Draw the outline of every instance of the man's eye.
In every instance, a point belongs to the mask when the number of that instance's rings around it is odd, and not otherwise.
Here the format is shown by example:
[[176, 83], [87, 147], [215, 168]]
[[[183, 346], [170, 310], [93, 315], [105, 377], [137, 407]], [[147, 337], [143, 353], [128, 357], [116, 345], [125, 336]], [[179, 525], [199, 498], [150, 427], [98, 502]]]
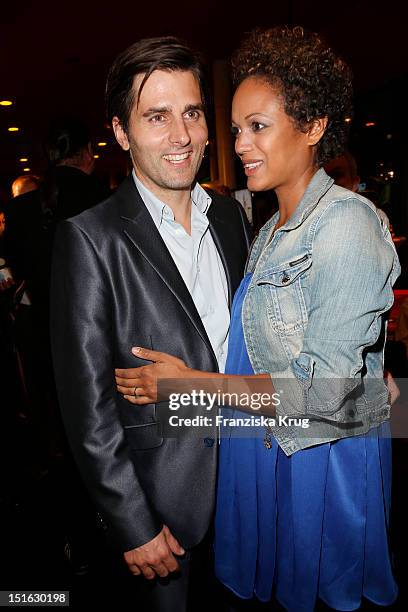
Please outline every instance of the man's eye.
[[234, 137], [236, 138], [238, 136], [239, 132], [239, 128], [235, 126], [231, 126], [231, 132], [233, 136]]
[[200, 115], [199, 111], [195, 110], [190, 110], [192, 111], [188, 111], [186, 114], [187, 119], [196, 120], [198, 119]]
[[265, 125], [259, 122], [255, 121], [251, 123], [251, 128], [253, 132], [257, 132], [260, 131], [265, 128]]
[[164, 121], [165, 120], [165, 116], [163, 115], [157, 114], [159, 115], [154, 115], [150, 118], [150, 122], [156, 123], [160, 123]]

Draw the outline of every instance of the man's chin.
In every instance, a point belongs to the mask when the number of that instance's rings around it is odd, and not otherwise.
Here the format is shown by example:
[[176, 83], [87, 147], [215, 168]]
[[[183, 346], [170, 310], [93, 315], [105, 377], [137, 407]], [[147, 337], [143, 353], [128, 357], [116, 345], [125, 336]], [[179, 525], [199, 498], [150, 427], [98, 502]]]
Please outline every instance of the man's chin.
[[180, 176], [166, 177], [166, 181], [163, 181], [165, 187], [172, 190], [185, 190], [190, 189], [193, 184], [195, 183], [196, 179], [196, 174], [192, 175], [190, 174], [187, 176]]

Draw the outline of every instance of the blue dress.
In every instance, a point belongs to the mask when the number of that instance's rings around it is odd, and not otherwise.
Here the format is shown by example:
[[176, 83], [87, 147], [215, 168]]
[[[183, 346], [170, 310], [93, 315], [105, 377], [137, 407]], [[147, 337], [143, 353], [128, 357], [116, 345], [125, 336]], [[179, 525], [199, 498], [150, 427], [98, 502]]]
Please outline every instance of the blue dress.
[[[388, 527], [391, 490], [391, 441], [386, 424], [364, 436], [343, 439], [302, 450], [288, 458], [272, 438], [272, 449], [266, 449], [263, 443], [263, 431], [251, 438], [240, 438], [237, 430], [225, 428], [221, 439], [218, 490], [215, 526], [215, 566], [218, 579], [241, 598], [256, 598], [267, 602], [273, 594], [288, 612], [313, 612], [317, 597], [334, 609], [347, 611], [359, 608], [362, 596], [377, 604], [390, 606], [397, 598], [397, 589], [392, 572], [388, 542]], [[245, 345], [241, 320], [242, 303], [252, 275], [247, 274], [237, 292], [233, 303], [226, 373], [253, 374]], [[237, 410], [234, 416], [245, 416]]]

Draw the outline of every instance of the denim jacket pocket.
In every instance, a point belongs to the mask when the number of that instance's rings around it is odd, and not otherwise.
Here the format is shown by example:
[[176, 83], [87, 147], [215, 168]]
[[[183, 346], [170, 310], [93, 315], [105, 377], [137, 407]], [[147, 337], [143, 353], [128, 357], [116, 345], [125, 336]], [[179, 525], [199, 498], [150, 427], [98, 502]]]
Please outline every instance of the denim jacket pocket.
[[293, 334], [304, 328], [308, 319], [303, 287], [307, 271], [312, 264], [312, 256], [307, 253], [302, 256], [297, 257], [278, 266], [265, 270], [254, 280], [258, 287], [265, 290], [268, 315], [273, 329], [280, 334]]

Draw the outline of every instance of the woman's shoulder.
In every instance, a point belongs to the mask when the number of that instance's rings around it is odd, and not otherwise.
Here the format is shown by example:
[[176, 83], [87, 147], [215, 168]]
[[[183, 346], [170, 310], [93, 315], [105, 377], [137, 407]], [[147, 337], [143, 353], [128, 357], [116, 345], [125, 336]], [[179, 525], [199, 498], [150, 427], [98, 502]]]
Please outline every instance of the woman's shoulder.
[[383, 224], [375, 204], [360, 194], [336, 185], [333, 185], [327, 194], [321, 208], [320, 223], [334, 223], [344, 227], [345, 224], [352, 224], [356, 230], [363, 227], [367, 230], [371, 225], [372, 229], [383, 230]]

